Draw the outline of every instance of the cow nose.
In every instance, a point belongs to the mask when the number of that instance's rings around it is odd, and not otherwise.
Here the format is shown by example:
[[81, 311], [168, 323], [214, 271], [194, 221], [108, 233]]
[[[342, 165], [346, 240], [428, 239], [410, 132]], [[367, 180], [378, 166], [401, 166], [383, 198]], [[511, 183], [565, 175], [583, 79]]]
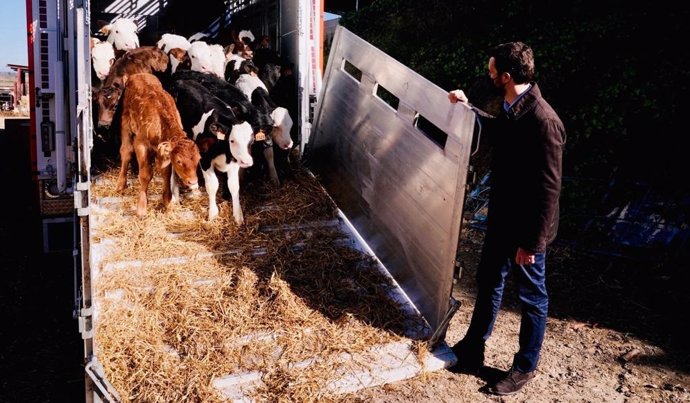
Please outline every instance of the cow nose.
[[192, 178], [194, 179], [189, 179], [186, 184], [187, 186], [188, 187], [194, 189], [192, 188], [198, 187], [198, 178]]
[[108, 122], [102, 121], [98, 121], [98, 127], [101, 128], [108, 129], [110, 127], [110, 123]]
[[246, 159], [242, 159], [238, 160], [239, 165], [244, 168], [247, 168], [252, 166], [253, 164], [253, 159], [250, 157]]

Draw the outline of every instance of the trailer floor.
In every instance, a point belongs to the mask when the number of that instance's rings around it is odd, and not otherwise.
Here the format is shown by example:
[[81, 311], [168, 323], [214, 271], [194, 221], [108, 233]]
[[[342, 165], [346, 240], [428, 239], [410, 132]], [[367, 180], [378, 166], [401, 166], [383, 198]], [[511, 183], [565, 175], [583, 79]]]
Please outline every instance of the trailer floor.
[[121, 401], [194, 399], [243, 402], [302, 397], [297, 400], [335, 399], [368, 387], [407, 379], [452, 365], [456, 357], [443, 342], [429, 353], [423, 342], [432, 332], [388, 273], [372, 255], [346, 219], [308, 172], [299, 170], [278, 189], [255, 180], [244, 184], [241, 193], [245, 222], [241, 227], [234, 224], [229, 200], [221, 202], [221, 216], [213, 222], [206, 221], [207, 194], [183, 193], [180, 203], [167, 211], [159, 210], [160, 180], [149, 192], [149, 214], [142, 219], [133, 214], [137, 183], [133, 176], [123, 196], [112, 192], [113, 173], [102, 174], [94, 184], [90, 211], [94, 346], [95, 359], [87, 369], [111, 382], [103, 388]]

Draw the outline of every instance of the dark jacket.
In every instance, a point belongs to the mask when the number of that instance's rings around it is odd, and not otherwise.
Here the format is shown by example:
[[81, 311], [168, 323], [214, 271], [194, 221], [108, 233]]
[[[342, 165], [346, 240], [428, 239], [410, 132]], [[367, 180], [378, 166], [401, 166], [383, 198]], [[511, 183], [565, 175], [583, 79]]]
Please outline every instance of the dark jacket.
[[561, 185], [563, 148], [566, 137], [564, 126], [553, 108], [543, 99], [537, 83], [532, 83], [530, 90], [507, 113], [502, 109], [497, 118], [483, 118], [482, 123], [492, 151], [487, 237], [505, 249], [506, 253], [512, 254], [519, 247], [534, 252], [544, 252], [546, 247], [556, 238], [559, 216], [559, 200]]

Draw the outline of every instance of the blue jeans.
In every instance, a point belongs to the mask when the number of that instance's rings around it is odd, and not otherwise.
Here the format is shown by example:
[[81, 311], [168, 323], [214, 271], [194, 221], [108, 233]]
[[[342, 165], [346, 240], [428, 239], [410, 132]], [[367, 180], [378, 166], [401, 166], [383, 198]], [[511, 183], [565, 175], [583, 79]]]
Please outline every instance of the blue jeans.
[[497, 249], [485, 244], [477, 271], [477, 281], [478, 289], [476, 302], [469, 328], [464, 340], [470, 344], [483, 346], [485, 341], [490, 337], [501, 305], [507, 275], [511, 270], [515, 273], [517, 290], [522, 309], [521, 323], [519, 337], [519, 351], [514, 355], [513, 368], [521, 372], [530, 372], [535, 370], [537, 366], [545, 333], [548, 307], [548, 296], [545, 283], [545, 253], [540, 253], [535, 255], [535, 263], [530, 265], [517, 265], [514, 260], [516, 250], [509, 256]]

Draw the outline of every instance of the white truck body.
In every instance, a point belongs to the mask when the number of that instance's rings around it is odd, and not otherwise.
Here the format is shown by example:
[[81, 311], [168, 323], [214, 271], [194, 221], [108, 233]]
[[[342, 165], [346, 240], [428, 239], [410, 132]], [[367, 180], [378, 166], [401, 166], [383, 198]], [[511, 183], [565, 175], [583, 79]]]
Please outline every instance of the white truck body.
[[[233, 18], [245, 18], [255, 35], [267, 34], [273, 37], [278, 51], [295, 62], [298, 87], [299, 116], [295, 120], [299, 130], [299, 147], [306, 167], [316, 175], [340, 209], [336, 222], [315, 222], [307, 225], [338, 227], [347, 237], [346, 243], [374, 257], [381, 271], [391, 276], [396, 286], [389, 295], [405, 309], [424, 318], [424, 326], [409, 330], [409, 342], [371, 347], [368, 368], [341, 372], [340, 379], [331, 379], [330, 388], [342, 393], [407, 378], [452, 365], [456, 359], [443, 340], [450, 318], [460, 305], [451, 296], [474, 120], [470, 110], [449, 104], [444, 91], [340, 26], [335, 36], [324, 76], [322, 72], [323, 4], [317, 0], [273, 0], [225, 1], [222, 15], [208, 23], [209, 36]], [[95, 182], [90, 170], [94, 131], [91, 84], [89, 38], [97, 29], [94, 16], [136, 17], [141, 27], [153, 22], [175, 1], [133, 2], [75, 0], [29, 0], [30, 32], [30, 85], [34, 93], [31, 111], [32, 133], [35, 138], [34, 178], [39, 191], [46, 249], [50, 249], [50, 226], [68, 224], [73, 240], [75, 275], [75, 314], [83, 340], [87, 402], [117, 401], [121, 400], [104, 373], [95, 334], [99, 331], [100, 302], [93, 285], [106, 269], [107, 254], [115, 241], [95, 236], [103, 222], [104, 212], [121, 204], [123, 200], [93, 197], [91, 190]], [[262, 372], [224, 374], [214, 378], [213, 385], [231, 401], [247, 401], [249, 392], [261, 383]], [[409, 354], [415, 340], [428, 340], [432, 354], [422, 362]], [[181, 262], [194, 256], [167, 256], [168, 261]], [[120, 267], [142, 264], [122, 261]], [[294, 363], [296, 368], [310, 363]], [[341, 362], [355, 359], [343, 356]]]

